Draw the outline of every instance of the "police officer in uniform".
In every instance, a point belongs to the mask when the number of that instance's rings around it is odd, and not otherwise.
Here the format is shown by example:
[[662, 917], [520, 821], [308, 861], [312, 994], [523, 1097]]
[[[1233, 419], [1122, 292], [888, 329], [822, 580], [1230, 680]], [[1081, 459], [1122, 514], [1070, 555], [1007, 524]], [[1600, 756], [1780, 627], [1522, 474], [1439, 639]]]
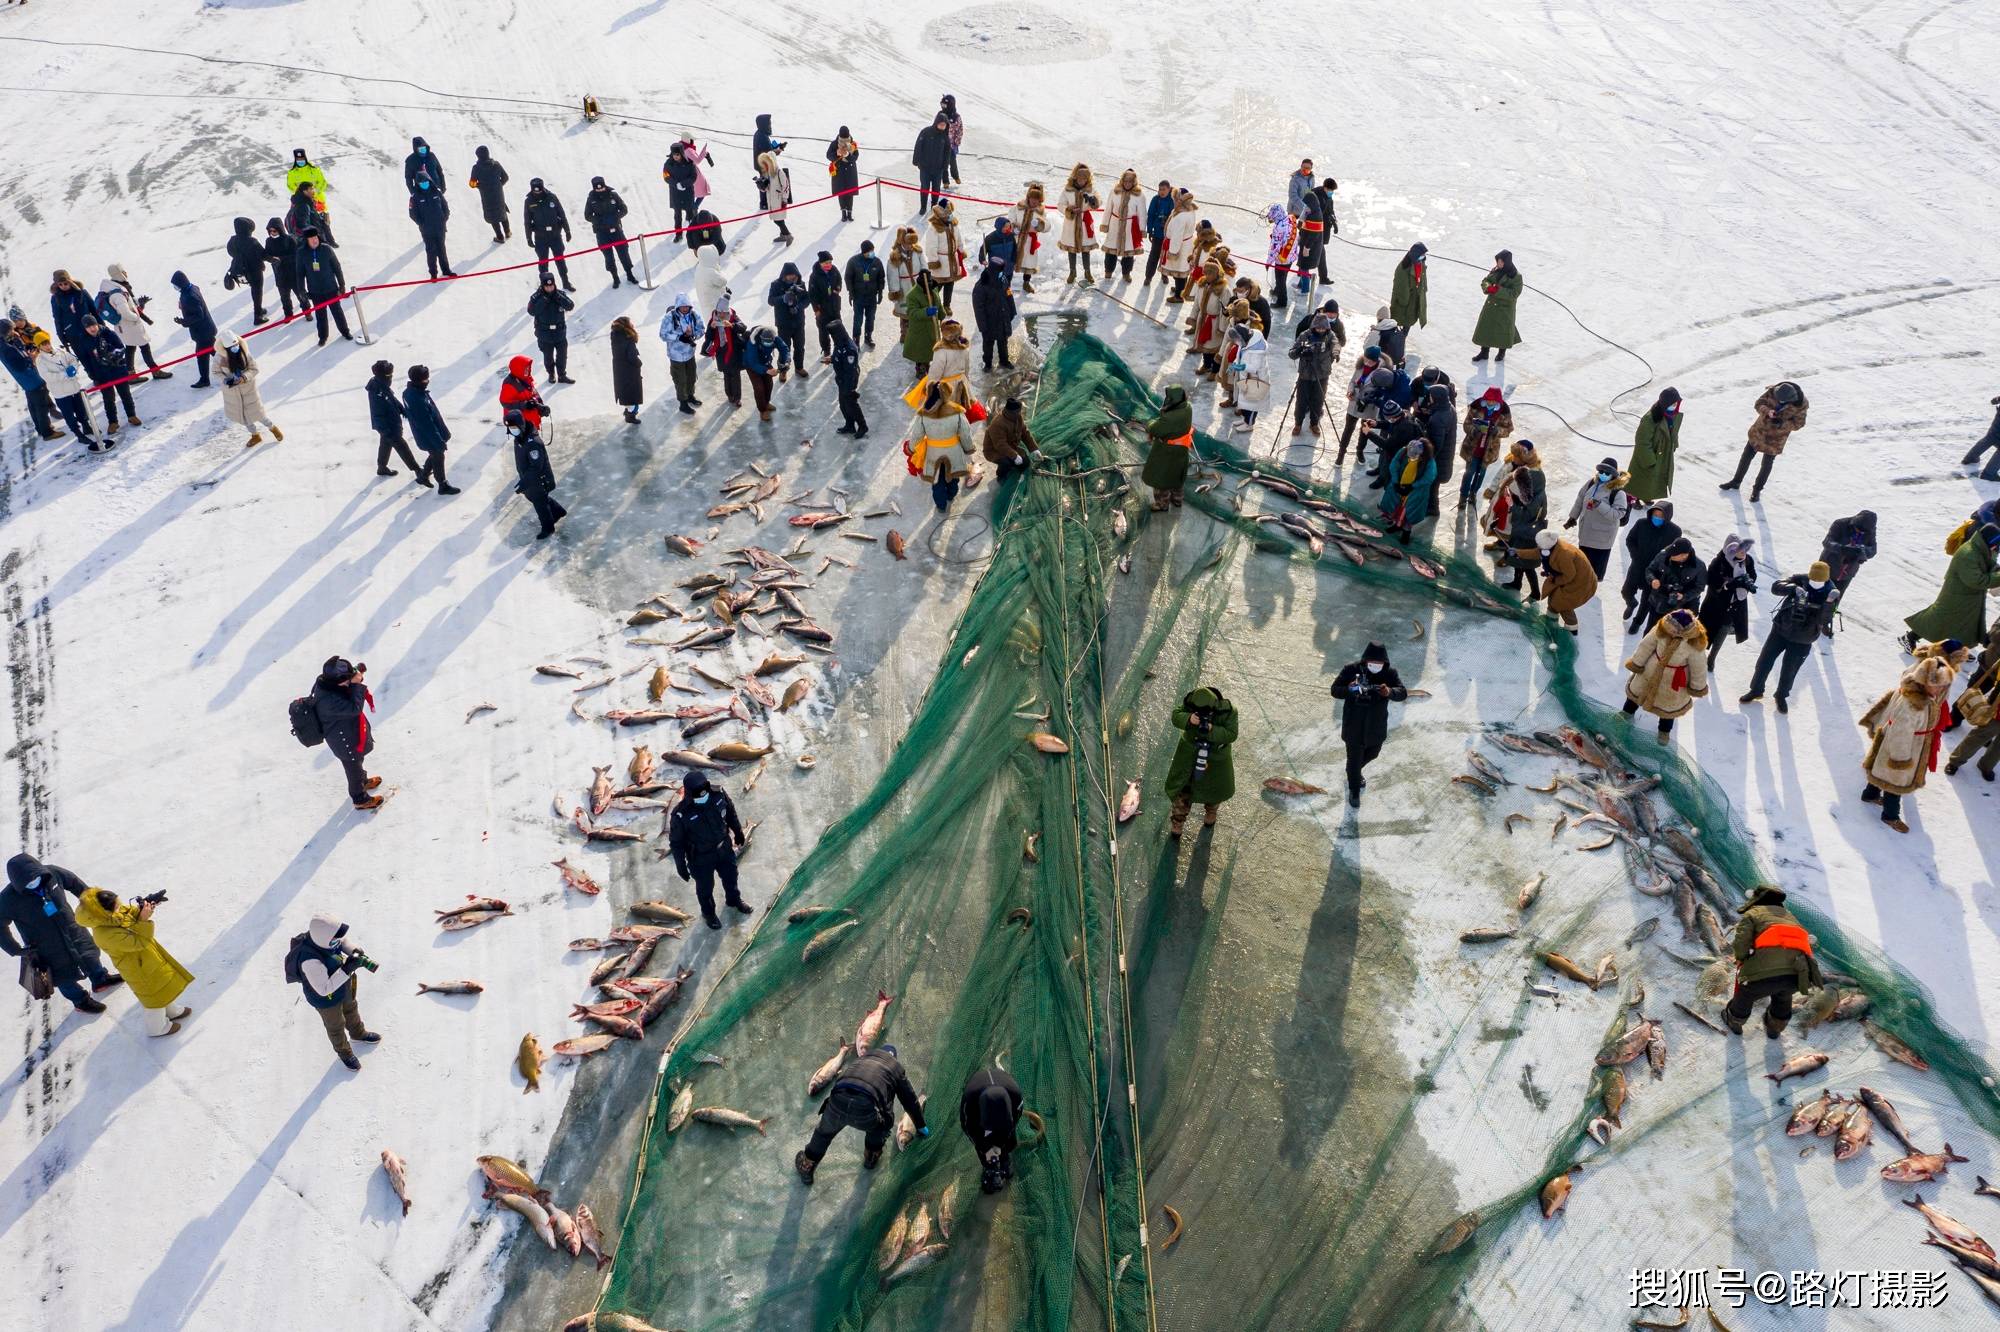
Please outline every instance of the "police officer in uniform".
[[683, 783], [682, 796], [669, 817], [669, 848], [681, 880], [692, 879], [704, 920], [710, 929], [721, 929], [713, 898], [714, 881], [720, 877], [727, 905], [744, 914], [751, 914], [754, 909], [739, 896], [736, 852], [745, 844], [745, 835], [732, 801], [726, 792], [712, 785], [705, 773], [697, 770], [688, 774]]

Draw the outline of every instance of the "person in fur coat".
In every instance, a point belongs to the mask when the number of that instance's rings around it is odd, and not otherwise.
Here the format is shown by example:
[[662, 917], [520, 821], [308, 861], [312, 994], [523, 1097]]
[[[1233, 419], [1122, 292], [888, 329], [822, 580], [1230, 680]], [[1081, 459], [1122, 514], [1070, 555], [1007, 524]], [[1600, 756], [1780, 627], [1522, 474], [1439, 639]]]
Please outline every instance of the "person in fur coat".
[[929, 271], [918, 229], [910, 226], [898, 226], [885, 263], [886, 294], [889, 307], [895, 314], [898, 321], [898, 341], [902, 338], [905, 326], [903, 302], [909, 291], [915, 285], [917, 273]]
[[227, 419], [252, 431], [244, 446], [254, 446], [262, 442], [262, 429], [268, 428], [275, 440], [282, 442], [284, 433], [270, 418], [258, 388], [259, 366], [239, 334], [229, 329], [218, 338], [216, 372], [221, 378], [222, 401]]
[[758, 155], [756, 159], [757, 176], [755, 180], [760, 192], [760, 208], [773, 214], [778, 232], [774, 242], [788, 245], [794, 239], [788, 228], [786, 212], [793, 200], [793, 191], [788, 168], [780, 164], [779, 156], [784, 145], [775, 142], [772, 148]]
[[1094, 214], [1101, 206], [1091, 169], [1079, 161], [1069, 174], [1059, 198], [1062, 221], [1057, 240], [1058, 246], [1068, 257], [1068, 282], [1075, 283], [1078, 257], [1082, 259], [1085, 283], [1094, 282], [1091, 266], [1091, 254], [1099, 245]]
[[1221, 368], [1220, 356], [1227, 331], [1226, 312], [1232, 293], [1220, 263], [1210, 259], [1204, 264], [1200, 282], [1195, 292], [1194, 308], [1186, 327], [1192, 336], [1192, 349], [1202, 357], [1198, 377], [1211, 380], [1217, 379]]
[[1009, 212], [1017, 240], [1016, 271], [1021, 276], [1023, 293], [1032, 293], [1032, 278], [1039, 271], [1042, 237], [1050, 231], [1050, 223], [1045, 207], [1045, 189], [1040, 181], [1029, 181], [1022, 197]]
[[1708, 638], [1694, 611], [1684, 608], [1665, 614], [1644, 637], [1624, 667], [1630, 674], [1623, 711], [1630, 718], [1642, 708], [1659, 718], [1658, 735], [1663, 742], [1670, 733], [1675, 719], [1690, 711], [1695, 700], [1710, 692], [1706, 657]]
[[1175, 191], [1173, 208], [1165, 224], [1162, 245], [1161, 269], [1167, 276], [1167, 284], [1170, 290], [1167, 303], [1182, 303], [1185, 299], [1181, 288], [1194, 270], [1194, 241], [1199, 229], [1196, 200], [1186, 188]]
[[1465, 465], [1459, 486], [1459, 507], [1462, 511], [1479, 493], [1489, 466], [1499, 459], [1503, 442], [1513, 431], [1512, 417], [1500, 387], [1491, 385], [1480, 398], [1468, 403], [1463, 420], [1460, 456]]
[[923, 254], [943, 311], [949, 313], [952, 307], [952, 295], [956, 282], [965, 276], [965, 256], [955, 211], [948, 201], [939, 201], [929, 212], [923, 237]]
[[1106, 199], [1102, 245], [1107, 280], [1111, 275], [1114, 263], [1120, 266], [1123, 278], [1130, 281], [1136, 260], [1145, 245], [1144, 218], [1147, 203], [1135, 169], [1127, 168]]
[[1882, 821], [1897, 832], [1909, 832], [1902, 815], [1903, 798], [1922, 788], [1937, 763], [1945, 717], [1946, 694], [1955, 670], [1943, 656], [1926, 656], [1904, 671], [1896, 689], [1884, 694], [1858, 719], [1871, 741], [1862, 763], [1867, 780], [1862, 796], [1864, 802], [1880, 804]]

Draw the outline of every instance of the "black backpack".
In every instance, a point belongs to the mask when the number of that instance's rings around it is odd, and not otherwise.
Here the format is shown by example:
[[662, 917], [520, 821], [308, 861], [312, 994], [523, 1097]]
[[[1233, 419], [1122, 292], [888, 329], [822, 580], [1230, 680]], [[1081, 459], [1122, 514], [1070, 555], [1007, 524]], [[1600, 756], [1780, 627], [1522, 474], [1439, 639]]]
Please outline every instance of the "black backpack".
[[303, 985], [303, 977], [300, 968], [304, 957], [311, 949], [310, 933], [301, 933], [291, 937], [288, 949], [283, 962], [283, 975], [286, 984]]
[[325, 735], [312, 694], [292, 699], [288, 705], [288, 714], [291, 732], [301, 745], [310, 748], [324, 744]]

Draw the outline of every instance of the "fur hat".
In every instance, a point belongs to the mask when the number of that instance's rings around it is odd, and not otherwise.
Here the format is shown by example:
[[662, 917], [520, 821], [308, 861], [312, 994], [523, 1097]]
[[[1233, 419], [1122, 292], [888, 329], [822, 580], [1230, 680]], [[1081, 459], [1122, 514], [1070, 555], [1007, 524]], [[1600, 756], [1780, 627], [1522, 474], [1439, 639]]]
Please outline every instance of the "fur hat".
[[1536, 546], [1545, 553], [1552, 551], [1560, 539], [1556, 531], [1546, 529], [1536, 535]]

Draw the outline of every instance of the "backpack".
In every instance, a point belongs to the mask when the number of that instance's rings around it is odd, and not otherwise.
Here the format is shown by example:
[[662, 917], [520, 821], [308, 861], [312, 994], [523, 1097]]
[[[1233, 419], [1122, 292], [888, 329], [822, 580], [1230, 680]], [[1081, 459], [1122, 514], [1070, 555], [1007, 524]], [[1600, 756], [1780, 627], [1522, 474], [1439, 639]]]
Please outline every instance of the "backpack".
[[308, 952], [311, 946], [310, 933], [300, 933], [291, 937], [286, 955], [283, 961], [283, 976], [286, 984], [303, 985], [304, 980], [300, 969], [304, 955]]
[[319, 746], [325, 742], [325, 735], [312, 695], [292, 699], [287, 707], [291, 732], [301, 745], [308, 748]]
[[111, 301], [109, 292], [99, 292], [94, 302], [99, 321], [114, 327], [122, 322], [120, 315]]

